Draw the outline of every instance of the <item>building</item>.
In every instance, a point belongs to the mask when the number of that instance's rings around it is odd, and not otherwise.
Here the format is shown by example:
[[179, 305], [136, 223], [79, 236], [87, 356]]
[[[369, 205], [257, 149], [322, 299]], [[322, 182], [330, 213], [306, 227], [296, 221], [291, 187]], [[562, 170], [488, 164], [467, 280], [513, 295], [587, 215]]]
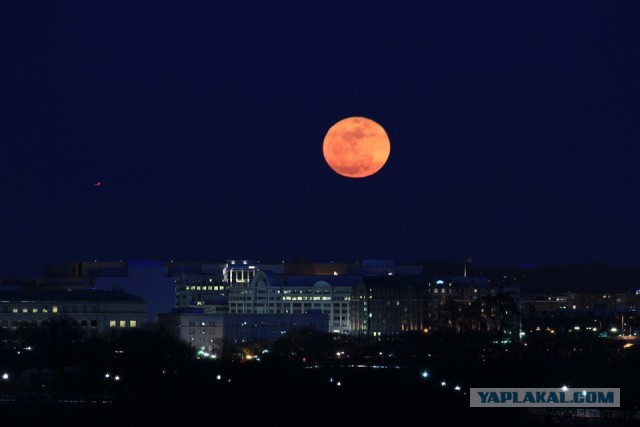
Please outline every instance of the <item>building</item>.
[[240, 345], [251, 342], [268, 342], [276, 340], [292, 329], [301, 328], [310, 328], [322, 332], [328, 332], [328, 315], [320, 312], [313, 312], [302, 314], [233, 314], [207, 313], [201, 308], [183, 308], [174, 310], [170, 313], [159, 314], [157, 323], [173, 335], [197, 349], [213, 354], [220, 354], [227, 345]]
[[569, 292], [557, 295], [529, 295], [522, 303], [525, 328], [531, 331], [538, 330], [576, 331], [587, 330], [600, 333], [604, 336], [616, 335], [636, 336], [640, 327], [637, 314], [640, 303], [640, 296], [637, 292], [619, 293], [588, 293]]
[[[427, 283], [426, 300], [427, 307], [425, 328], [442, 330], [451, 329], [457, 332], [466, 326], [467, 321], [465, 317], [469, 312], [469, 307], [475, 302], [479, 302], [491, 292], [487, 279], [483, 277], [469, 276], [454, 276], [446, 277], [431, 277]], [[472, 330], [474, 326], [469, 326]]]
[[174, 279], [175, 285], [175, 307], [179, 308], [186, 307], [199, 307], [208, 313], [223, 313], [228, 312], [228, 299], [226, 293], [226, 289], [229, 284], [223, 282], [220, 272], [211, 274], [182, 274]]
[[170, 313], [159, 313], [156, 317], [158, 326], [162, 327], [170, 334], [198, 349], [212, 353], [220, 353], [223, 347], [224, 333], [224, 314], [205, 312], [203, 308], [187, 307], [173, 309]]
[[14, 330], [23, 325], [29, 325], [39, 326], [52, 319], [66, 317], [76, 322], [84, 329], [92, 333], [102, 333], [114, 329], [139, 328], [147, 322], [147, 305], [142, 299], [123, 292], [115, 291], [75, 290], [73, 291], [12, 291], [0, 292], [0, 324], [2, 328]]
[[561, 312], [571, 308], [567, 295], [540, 295], [527, 296], [522, 302], [522, 311], [524, 318], [530, 320], [557, 317]]
[[[266, 266], [260, 266], [258, 262], [253, 260], [237, 260], [233, 259], [220, 264], [202, 264], [198, 270], [191, 269], [187, 271], [177, 268], [171, 272], [175, 279], [175, 307], [195, 307], [202, 308], [205, 313], [225, 313], [229, 311], [228, 296], [227, 291], [229, 287], [241, 287], [249, 285], [259, 268], [264, 268]], [[271, 270], [282, 272], [285, 268], [280, 264], [266, 265]]]
[[[168, 311], [175, 306], [175, 283], [171, 273], [191, 268], [192, 264], [183, 264], [150, 260], [132, 260], [113, 262], [101, 262], [93, 261], [51, 265], [45, 268], [46, 278], [38, 289], [93, 289], [107, 291], [123, 291], [143, 299], [148, 305], [148, 317], [145, 322], [151, 323], [155, 321], [155, 314]], [[202, 265], [198, 262], [197, 267], [199, 272]]]
[[350, 302], [353, 288], [362, 280], [361, 276], [317, 275], [277, 275], [269, 270], [258, 270], [249, 285], [237, 286], [229, 286], [228, 291], [230, 313], [257, 314], [303, 314], [313, 311], [319, 311], [328, 315], [329, 331], [333, 333], [350, 334]]
[[155, 314], [168, 311], [175, 306], [175, 280], [171, 275], [171, 266], [160, 261], [148, 260], [130, 260], [123, 263], [119, 270], [111, 269], [104, 271], [97, 270], [93, 276], [94, 289], [109, 291], [113, 290], [126, 292], [144, 299], [148, 306], [148, 315], [147, 322], [152, 324], [155, 320]]
[[258, 261], [250, 260], [228, 260], [222, 271], [222, 281], [228, 286], [242, 286], [249, 285], [257, 270]]
[[309, 328], [321, 332], [327, 333], [329, 330], [329, 316], [325, 313], [313, 310], [303, 314], [229, 314], [225, 316], [224, 333], [225, 343], [236, 344], [241, 344], [253, 341], [269, 342], [278, 339], [293, 329]]
[[413, 331], [423, 331], [425, 327], [426, 309], [426, 296], [428, 287], [427, 278], [423, 275], [395, 276], [385, 272], [381, 275], [363, 277], [363, 281], [356, 285], [351, 302], [351, 333], [356, 335], [374, 337], [378, 339], [386, 339], [398, 337], [402, 333]]

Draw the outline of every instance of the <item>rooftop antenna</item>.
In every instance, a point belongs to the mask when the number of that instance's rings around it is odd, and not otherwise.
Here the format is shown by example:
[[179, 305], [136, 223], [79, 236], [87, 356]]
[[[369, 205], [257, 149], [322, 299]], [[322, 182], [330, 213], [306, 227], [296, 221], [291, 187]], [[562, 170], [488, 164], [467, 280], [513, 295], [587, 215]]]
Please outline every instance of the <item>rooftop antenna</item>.
[[470, 258], [466, 258], [464, 262], [464, 272], [463, 274], [466, 279], [467, 276], [467, 264], [472, 262], [472, 259]]

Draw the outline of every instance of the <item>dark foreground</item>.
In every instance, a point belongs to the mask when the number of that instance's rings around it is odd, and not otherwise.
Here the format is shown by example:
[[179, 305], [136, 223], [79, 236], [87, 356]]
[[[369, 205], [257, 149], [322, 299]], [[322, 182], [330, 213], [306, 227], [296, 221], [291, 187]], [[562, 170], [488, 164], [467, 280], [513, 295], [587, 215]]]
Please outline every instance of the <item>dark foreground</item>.
[[137, 425], [165, 425], [168, 420], [178, 421], [181, 426], [195, 423], [243, 425], [251, 424], [272, 425], [383, 425], [388, 418], [393, 425], [428, 426], [529, 426], [562, 425], [625, 426], [638, 425], [640, 420], [624, 419], [636, 416], [632, 411], [618, 411], [611, 413], [568, 411], [530, 411], [519, 408], [490, 409], [469, 407], [468, 385], [455, 390], [455, 381], [442, 385], [443, 378], [433, 374], [423, 379], [419, 367], [382, 367], [332, 366], [318, 367], [247, 363], [204, 362], [191, 366], [186, 372], [166, 372], [159, 376], [156, 385], [142, 388], [123, 379], [102, 393], [2, 392], [0, 404], [1, 425]]

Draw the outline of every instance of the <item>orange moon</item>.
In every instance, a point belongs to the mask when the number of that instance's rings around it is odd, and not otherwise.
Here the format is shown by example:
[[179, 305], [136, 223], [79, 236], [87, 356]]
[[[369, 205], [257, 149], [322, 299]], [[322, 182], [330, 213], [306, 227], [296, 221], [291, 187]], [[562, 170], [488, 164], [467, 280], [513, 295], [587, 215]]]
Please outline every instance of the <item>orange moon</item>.
[[390, 142], [387, 134], [383, 127], [374, 121], [364, 117], [349, 117], [335, 123], [328, 131], [323, 142], [323, 155], [330, 168], [340, 175], [351, 178], [362, 178], [370, 176], [379, 171], [386, 163], [390, 153]]

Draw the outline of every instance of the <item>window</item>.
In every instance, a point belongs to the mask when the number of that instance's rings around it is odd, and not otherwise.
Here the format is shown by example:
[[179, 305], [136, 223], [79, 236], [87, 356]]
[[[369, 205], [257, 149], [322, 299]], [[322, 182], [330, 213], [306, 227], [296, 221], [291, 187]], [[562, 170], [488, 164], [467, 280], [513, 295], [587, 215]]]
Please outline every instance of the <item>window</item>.
[[136, 328], [137, 326], [137, 321], [135, 320], [130, 320], [129, 325], [132, 328]]
[[32, 311], [34, 313], [38, 313], [38, 309], [37, 308], [33, 308]]
[[13, 313], [18, 313], [18, 308], [16, 307], [15, 306], [12, 310]]
[[57, 306], [53, 306], [52, 308], [52, 312], [55, 313], [59, 312], [58, 311], [58, 307]]
[[28, 313], [28, 308], [24, 307], [22, 309], [23, 314], [24, 313]]
[[126, 320], [120, 320], [119, 323], [119, 327], [124, 328], [126, 327]]
[[116, 327], [116, 321], [114, 320], [110, 320], [109, 323], [109, 327], [112, 328]]

